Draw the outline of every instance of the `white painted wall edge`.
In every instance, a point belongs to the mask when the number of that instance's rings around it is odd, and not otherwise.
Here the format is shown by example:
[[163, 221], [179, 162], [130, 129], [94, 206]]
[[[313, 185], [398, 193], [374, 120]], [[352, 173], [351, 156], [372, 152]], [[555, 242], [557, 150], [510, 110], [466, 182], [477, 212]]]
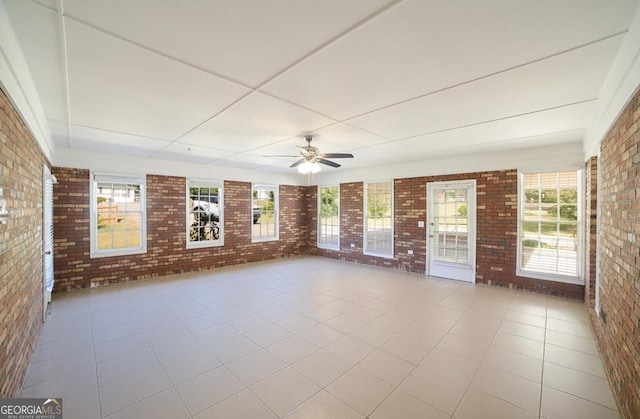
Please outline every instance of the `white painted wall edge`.
[[426, 176], [515, 169], [527, 171], [550, 171], [568, 169], [579, 169], [584, 167], [581, 142], [575, 142], [543, 147], [475, 154], [442, 159], [435, 159], [371, 168], [336, 171], [323, 171], [309, 179], [292, 168], [290, 172], [271, 172], [230, 167], [211, 164], [199, 164], [112, 154], [81, 150], [63, 149], [56, 149], [55, 166], [90, 170], [103, 172], [138, 175], [150, 174], [208, 179], [268, 183], [299, 186], [337, 184], [342, 183], [406, 178]]
[[0, 1], [0, 84], [34, 136], [47, 159], [52, 163], [54, 154], [53, 150], [50, 130], [37, 91], [27, 64], [12, 27], [3, 3]]
[[598, 155], [600, 143], [618, 117], [640, 86], [640, 7], [639, 7], [623, 43], [618, 52], [603, 84], [589, 125], [586, 131], [584, 142], [584, 161], [588, 160], [590, 157]]
[[119, 174], [144, 175], [149, 174], [203, 179], [241, 181], [289, 185], [304, 185], [307, 178], [293, 169], [289, 172], [271, 172], [210, 164], [202, 164], [178, 161], [113, 154], [76, 149], [56, 148], [54, 166], [81, 169], [87, 169], [100, 172]]
[[495, 152], [471, 154], [442, 159], [434, 159], [366, 169], [357, 169], [346, 171], [324, 171], [314, 177], [312, 184], [326, 185], [353, 182], [382, 180], [441, 175], [516, 169], [524, 171], [550, 171], [580, 169], [584, 167], [583, 154], [581, 141], [550, 146]]

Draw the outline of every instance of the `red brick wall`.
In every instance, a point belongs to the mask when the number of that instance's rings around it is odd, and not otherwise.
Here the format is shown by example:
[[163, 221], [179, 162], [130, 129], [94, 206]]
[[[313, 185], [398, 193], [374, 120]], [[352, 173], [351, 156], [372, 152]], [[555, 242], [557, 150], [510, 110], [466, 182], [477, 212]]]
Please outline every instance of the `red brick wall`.
[[597, 221], [597, 157], [592, 157], [587, 162], [585, 166], [585, 263], [585, 300], [588, 308], [594, 308], [595, 304], [596, 257]]
[[225, 210], [224, 215], [224, 246], [198, 249], [186, 249], [185, 200], [186, 179], [182, 177], [147, 175], [147, 254], [90, 259], [89, 202], [90, 175], [88, 170], [64, 168], [53, 168], [53, 172], [58, 179], [54, 195], [54, 253], [56, 286], [55, 291], [64, 291], [132, 280], [214, 268], [305, 253], [308, 233], [307, 228], [298, 228], [306, 223], [306, 203], [304, 199], [304, 187], [281, 185], [279, 198], [280, 212], [280, 240], [260, 243], [251, 243], [251, 184], [246, 182], [224, 181]]
[[[476, 282], [482, 283], [527, 290], [577, 299], [584, 299], [584, 286], [539, 280], [516, 276], [517, 240], [517, 170], [396, 179], [394, 183], [394, 259], [386, 259], [362, 254], [363, 218], [363, 182], [340, 184], [341, 232], [341, 250], [337, 251], [318, 248], [316, 244], [317, 227], [313, 224], [310, 228], [312, 235], [309, 245], [310, 253], [343, 260], [421, 273], [426, 272], [426, 229], [417, 227], [418, 220], [427, 221], [427, 183], [475, 179], [477, 184], [477, 203]], [[313, 198], [308, 201], [312, 224], [317, 223], [316, 198], [318, 190], [309, 188], [308, 193]], [[408, 255], [408, 250], [413, 250], [413, 255]], [[351, 243], [355, 244], [354, 248], [350, 247]]]
[[43, 191], [42, 187], [43, 165], [47, 162], [37, 143], [3, 91], [0, 89], [0, 188], [4, 189], [2, 199], [6, 200], [8, 210], [11, 214], [7, 224], [0, 226], [0, 398], [18, 397], [38, 336], [42, 322], [43, 246]]
[[640, 418], [640, 129], [640, 92], [637, 92], [610, 130], [601, 144], [600, 163], [601, 172], [600, 185], [601, 212], [600, 217], [600, 247], [599, 251], [600, 265], [600, 305], [606, 313], [606, 322], [592, 314], [592, 322], [604, 364], [623, 413], [628, 418]]

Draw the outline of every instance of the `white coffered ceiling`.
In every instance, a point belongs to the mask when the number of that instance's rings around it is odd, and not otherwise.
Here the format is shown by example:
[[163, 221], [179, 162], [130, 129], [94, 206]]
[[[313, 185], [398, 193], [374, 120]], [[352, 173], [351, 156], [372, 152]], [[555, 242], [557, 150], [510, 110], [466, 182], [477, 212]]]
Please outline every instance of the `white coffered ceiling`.
[[605, 78], [640, 4], [640, 0], [456, 0], [348, 0], [1, 0], [35, 83], [58, 155], [79, 150], [175, 161], [284, 172], [295, 159], [263, 157], [272, 154], [295, 154], [304, 134], [314, 134], [314, 144], [325, 152], [353, 152], [355, 159], [339, 161], [345, 170], [441, 159], [476, 153], [534, 148], [538, 146], [581, 142]]

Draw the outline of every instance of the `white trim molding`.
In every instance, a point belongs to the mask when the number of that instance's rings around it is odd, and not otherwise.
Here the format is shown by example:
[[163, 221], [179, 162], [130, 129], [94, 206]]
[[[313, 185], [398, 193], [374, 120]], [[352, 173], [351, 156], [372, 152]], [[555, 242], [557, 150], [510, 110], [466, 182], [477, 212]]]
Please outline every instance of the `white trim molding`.
[[3, 3], [0, 2], [0, 84], [34, 136], [46, 158], [52, 163], [54, 155], [52, 144], [51, 135], [46, 117], [31, 74], [22, 51], [16, 37]]
[[598, 154], [600, 143], [629, 101], [640, 87], [640, 7], [632, 22], [621, 47], [618, 52], [603, 84], [589, 125], [586, 132], [584, 142], [584, 161]]

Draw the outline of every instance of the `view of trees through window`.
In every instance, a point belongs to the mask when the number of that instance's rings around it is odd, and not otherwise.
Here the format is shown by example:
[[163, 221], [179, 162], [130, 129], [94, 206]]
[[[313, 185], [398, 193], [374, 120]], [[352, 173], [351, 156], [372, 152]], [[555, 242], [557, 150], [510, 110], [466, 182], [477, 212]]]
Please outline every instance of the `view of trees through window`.
[[252, 234], [253, 239], [276, 239], [278, 235], [277, 204], [277, 199], [278, 187], [271, 185], [254, 185], [252, 192], [253, 229]]
[[521, 175], [520, 218], [521, 245], [520, 266], [521, 270], [574, 276], [578, 276], [578, 237], [579, 231], [578, 194], [578, 182], [579, 174], [576, 170], [565, 172], [531, 173]]
[[385, 256], [393, 256], [393, 192], [392, 181], [384, 182], [367, 183], [365, 186], [366, 215], [365, 226], [365, 251], [369, 253]]
[[324, 186], [320, 188], [320, 212], [318, 238], [318, 245], [322, 247], [327, 247], [337, 249], [339, 248], [339, 186]]

